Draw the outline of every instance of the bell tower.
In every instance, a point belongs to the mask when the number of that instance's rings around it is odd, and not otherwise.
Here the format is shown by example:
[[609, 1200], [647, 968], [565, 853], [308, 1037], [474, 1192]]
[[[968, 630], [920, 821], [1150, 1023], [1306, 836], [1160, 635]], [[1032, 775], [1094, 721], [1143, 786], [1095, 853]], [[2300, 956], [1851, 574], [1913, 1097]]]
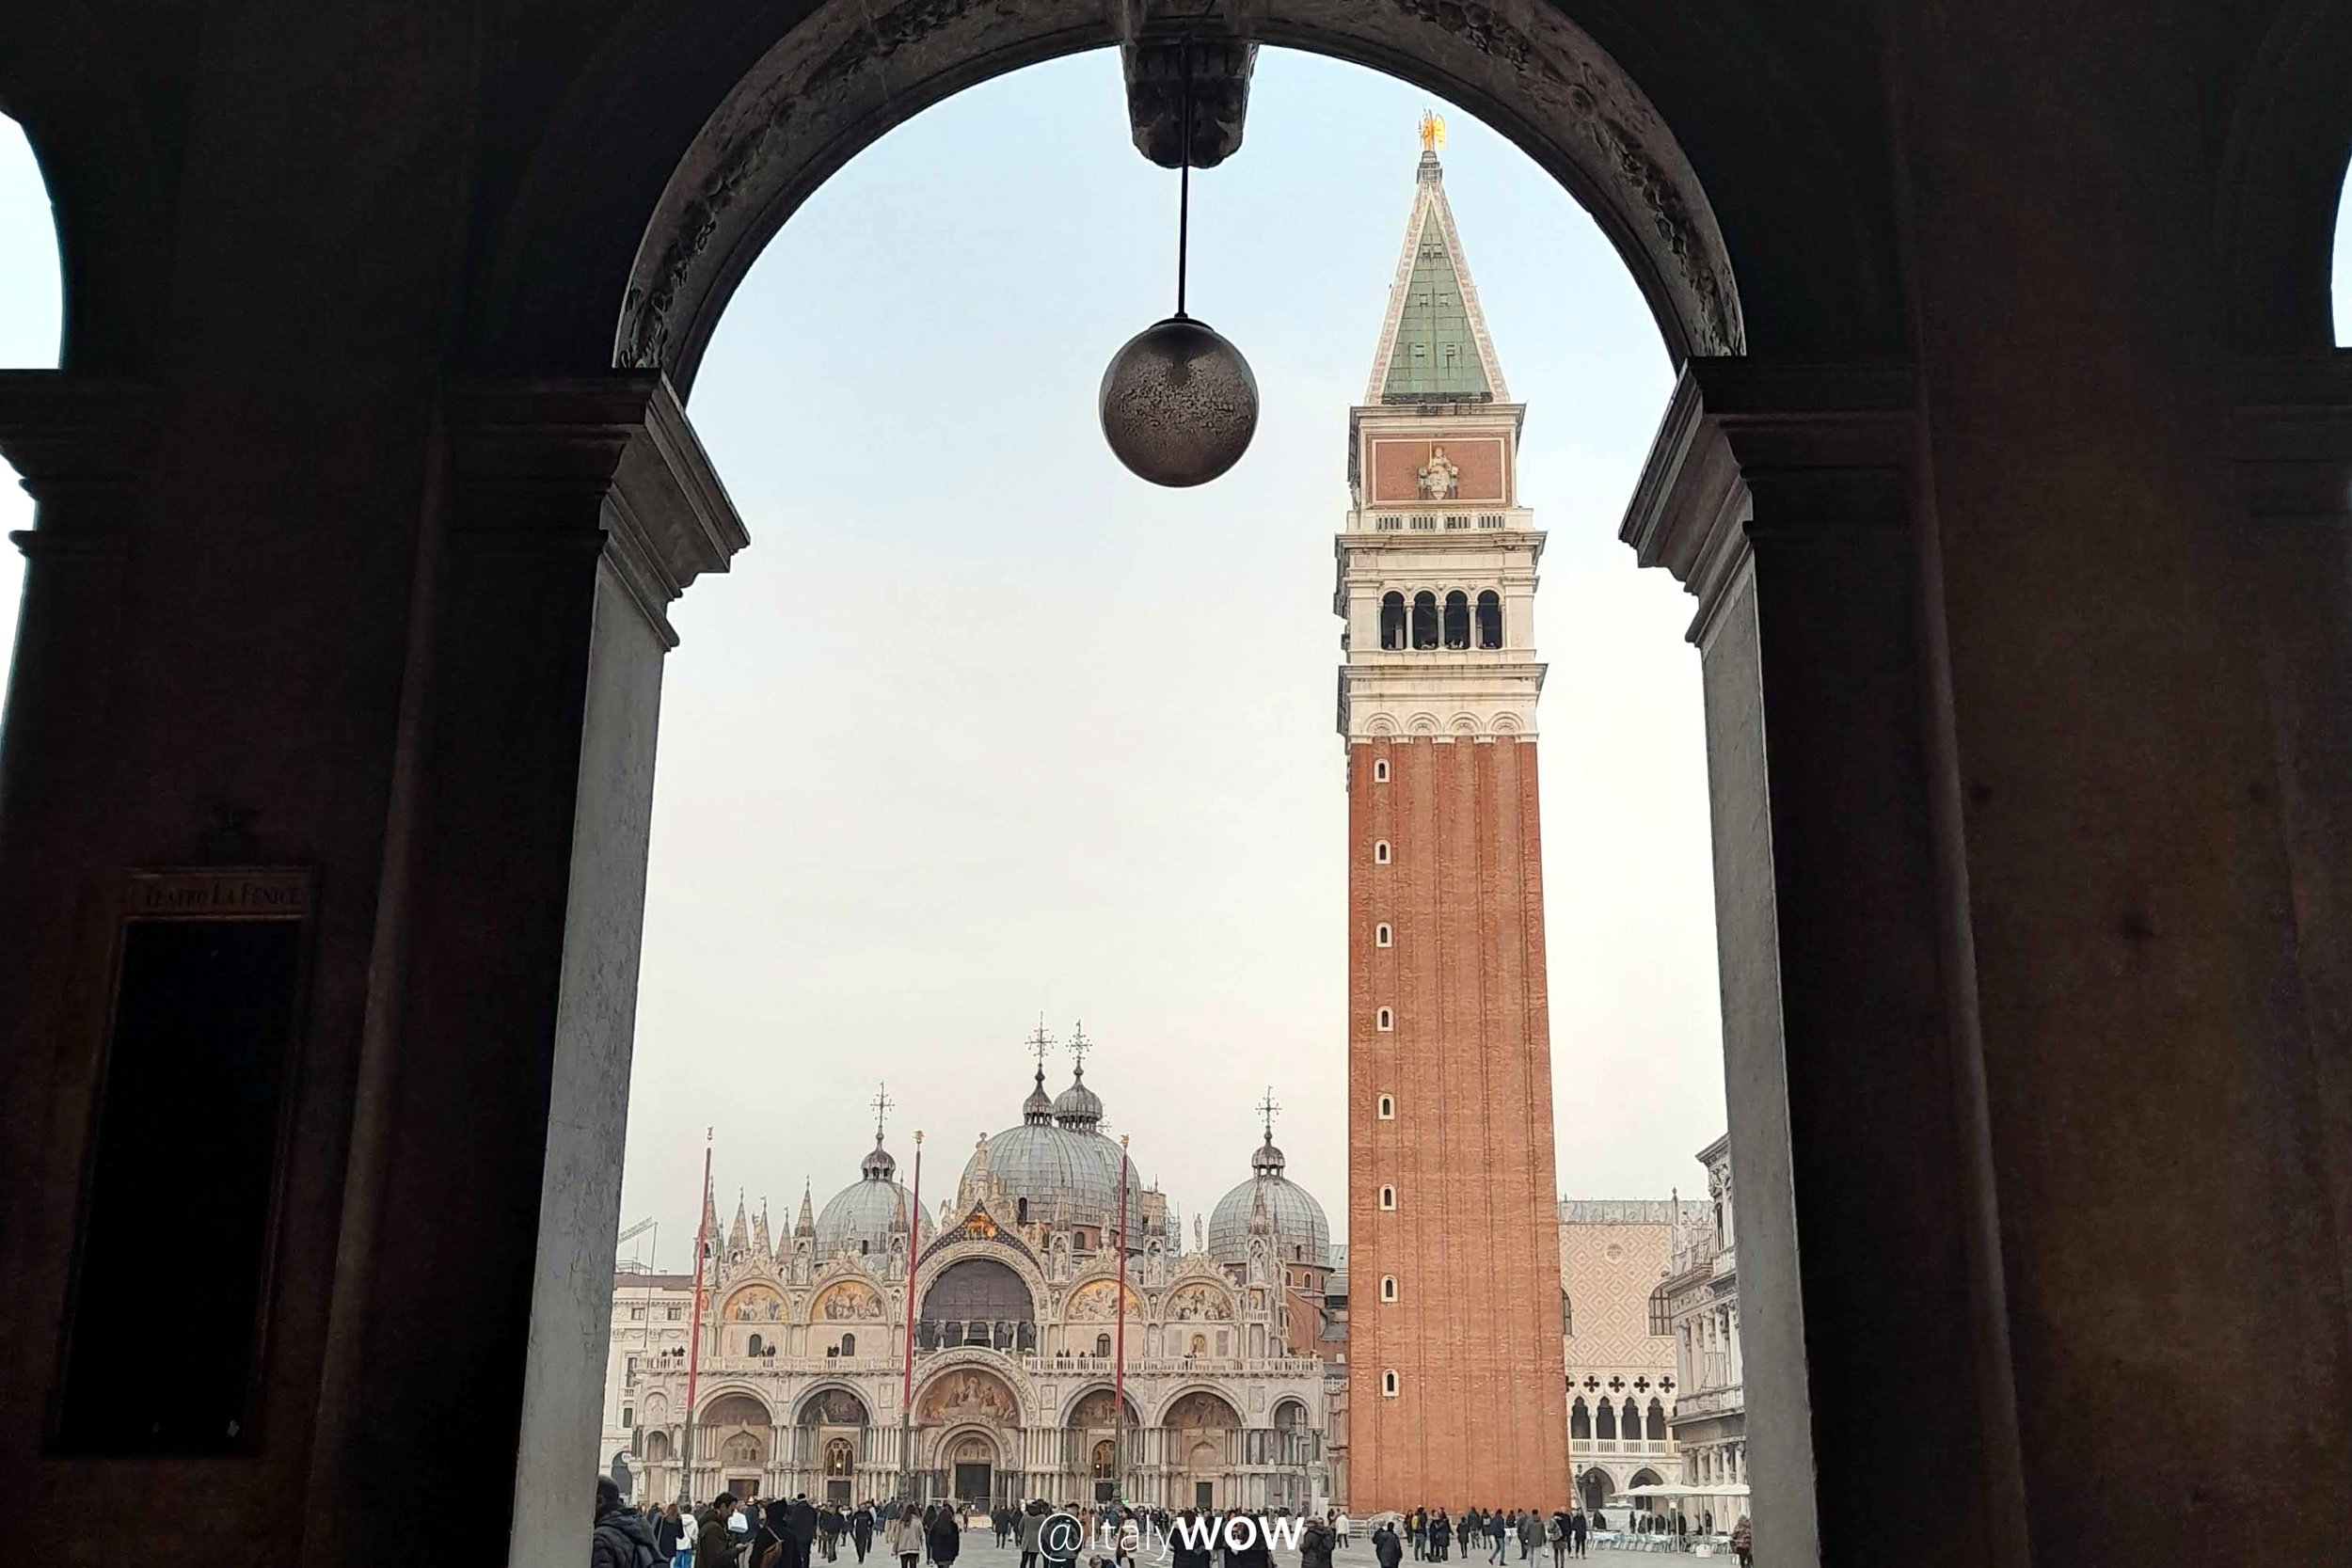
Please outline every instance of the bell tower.
[[1412, 205], [1365, 400], [1349, 412], [1350, 510], [1337, 543], [1336, 612], [1344, 619], [1338, 721], [1347, 748], [1349, 895], [1349, 1504], [1357, 1513], [1484, 1500], [1557, 1507], [1568, 1491], [1534, 715], [1546, 668], [1535, 658], [1532, 622], [1543, 537], [1518, 490], [1516, 466], [1524, 407], [1510, 401], [1441, 182], [1441, 123], [1425, 116]]

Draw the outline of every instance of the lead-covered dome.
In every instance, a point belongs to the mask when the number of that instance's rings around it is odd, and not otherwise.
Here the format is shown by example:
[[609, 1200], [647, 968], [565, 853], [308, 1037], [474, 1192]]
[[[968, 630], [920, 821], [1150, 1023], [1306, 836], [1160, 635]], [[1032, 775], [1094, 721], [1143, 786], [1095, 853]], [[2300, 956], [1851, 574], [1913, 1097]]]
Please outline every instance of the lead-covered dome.
[[896, 1163], [879, 1140], [862, 1163], [862, 1179], [833, 1196], [816, 1221], [816, 1252], [818, 1259], [833, 1258], [844, 1250], [866, 1255], [888, 1252], [894, 1227], [904, 1228], [911, 1215], [918, 1229], [917, 1248], [932, 1237], [932, 1226], [914, 1210], [912, 1195], [895, 1180]]
[[1120, 1175], [1125, 1165], [1130, 1231], [1140, 1229], [1142, 1186], [1117, 1143], [1095, 1129], [1104, 1111], [1099, 1098], [1083, 1085], [1082, 1072], [1057, 1101], [1045, 1098], [1041, 1066], [1033, 1090], [1024, 1104], [1023, 1123], [989, 1137], [966, 1167], [966, 1182], [986, 1176], [1031, 1224], [1056, 1221], [1091, 1227], [1116, 1227], [1119, 1219]]
[[1252, 1158], [1253, 1177], [1230, 1190], [1213, 1209], [1207, 1230], [1207, 1252], [1219, 1264], [1242, 1265], [1248, 1261], [1252, 1210], [1262, 1201], [1272, 1230], [1279, 1261], [1327, 1269], [1331, 1262], [1329, 1229], [1325, 1211], [1314, 1196], [1284, 1176], [1285, 1158], [1272, 1143], [1270, 1133]]

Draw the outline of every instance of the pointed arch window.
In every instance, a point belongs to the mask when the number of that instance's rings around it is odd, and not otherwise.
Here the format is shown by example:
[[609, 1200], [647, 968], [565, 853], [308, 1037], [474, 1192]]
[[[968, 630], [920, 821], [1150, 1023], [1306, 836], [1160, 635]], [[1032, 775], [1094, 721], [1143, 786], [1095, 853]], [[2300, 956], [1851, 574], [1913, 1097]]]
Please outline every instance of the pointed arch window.
[[1570, 1415], [1570, 1434], [1572, 1438], [1588, 1440], [1592, 1438], [1591, 1417], [1583, 1398], [1580, 1397], [1573, 1403]]
[[1599, 1402], [1596, 1417], [1595, 1437], [1603, 1441], [1613, 1441], [1618, 1436], [1614, 1408], [1606, 1399]]
[[1502, 609], [1499, 596], [1493, 590], [1482, 591], [1478, 596], [1476, 610], [1477, 644], [1480, 649], [1500, 649], [1503, 644]]
[[1440, 646], [1438, 602], [1433, 592], [1423, 591], [1415, 595], [1412, 608], [1412, 647], [1417, 650], [1433, 650]]
[[1443, 619], [1443, 645], [1449, 650], [1468, 650], [1470, 646], [1470, 616], [1468, 597], [1462, 591], [1457, 590], [1448, 593], [1445, 602]]
[[1406, 647], [1406, 619], [1405, 599], [1400, 592], [1392, 591], [1385, 594], [1381, 602], [1380, 620], [1380, 648], [1389, 651], [1401, 651]]

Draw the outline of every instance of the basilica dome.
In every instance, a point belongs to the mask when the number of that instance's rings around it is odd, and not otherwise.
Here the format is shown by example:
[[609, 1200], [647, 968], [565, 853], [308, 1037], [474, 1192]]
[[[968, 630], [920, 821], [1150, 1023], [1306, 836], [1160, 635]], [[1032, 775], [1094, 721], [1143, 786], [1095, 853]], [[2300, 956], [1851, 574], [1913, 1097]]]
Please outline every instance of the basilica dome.
[[[883, 1147], [878, 1133], [877, 1144], [861, 1164], [862, 1180], [838, 1193], [825, 1206], [816, 1222], [816, 1255], [820, 1261], [845, 1251], [869, 1255], [888, 1252], [894, 1227], [903, 1227], [914, 1211], [912, 1196], [895, 1180], [896, 1162]], [[920, 1231], [918, 1245], [931, 1238], [933, 1227], [919, 1214], [915, 1216]]]
[[[1056, 1100], [1045, 1098], [1041, 1068], [1034, 1089], [1024, 1105], [1023, 1122], [988, 1138], [968, 1163], [964, 1180], [991, 1181], [1029, 1223], [1058, 1222], [1090, 1227], [1114, 1227], [1118, 1225], [1123, 1149], [1097, 1129], [1103, 1109], [1101, 1100], [1078, 1079]], [[1130, 1229], [1140, 1230], [1142, 1187], [1130, 1164], [1125, 1165]]]
[[1325, 1211], [1316, 1197], [1283, 1175], [1285, 1158], [1269, 1134], [1252, 1158], [1253, 1177], [1229, 1191], [1214, 1207], [1207, 1229], [1206, 1249], [1213, 1261], [1238, 1266], [1247, 1262], [1252, 1212], [1261, 1200], [1271, 1226], [1279, 1262], [1328, 1269], [1331, 1261], [1329, 1229]]

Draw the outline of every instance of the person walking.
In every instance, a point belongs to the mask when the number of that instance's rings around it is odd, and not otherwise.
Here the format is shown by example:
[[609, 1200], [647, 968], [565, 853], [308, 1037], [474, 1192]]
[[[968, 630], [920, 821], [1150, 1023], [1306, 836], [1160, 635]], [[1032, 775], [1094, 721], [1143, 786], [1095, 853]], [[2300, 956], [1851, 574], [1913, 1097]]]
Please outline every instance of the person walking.
[[959, 1555], [961, 1530], [954, 1509], [942, 1506], [929, 1528], [927, 1542], [930, 1560], [940, 1568], [950, 1568]]
[[1583, 1513], [1580, 1510], [1570, 1515], [1570, 1525], [1572, 1555], [1580, 1559], [1586, 1557], [1589, 1529], [1587, 1519]]
[[1505, 1561], [1505, 1550], [1511, 1535], [1508, 1519], [1501, 1510], [1493, 1510], [1487, 1515], [1487, 1530], [1491, 1543], [1489, 1563], [1500, 1563]]
[[1351, 1523], [1348, 1513], [1343, 1509], [1336, 1512], [1333, 1520], [1333, 1525], [1337, 1547], [1343, 1549], [1347, 1547], [1351, 1541]]
[[1564, 1562], [1572, 1544], [1570, 1518], [1565, 1510], [1554, 1510], [1548, 1522], [1546, 1533], [1551, 1555], [1551, 1568], [1564, 1568]]
[[1747, 1516], [1740, 1515], [1731, 1533], [1730, 1544], [1738, 1558], [1742, 1568], [1752, 1568], [1753, 1534], [1751, 1522]]
[[739, 1568], [743, 1546], [733, 1539], [730, 1524], [735, 1511], [736, 1500], [732, 1494], [722, 1492], [702, 1518], [694, 1547], [694, 1561], [698, 1568]]
[[924, 1550], [924, 1527], [920, 1516], [911, 1508], [901, 1508], [887, 1525], [885, 1537], [888, 1549], [898, 1557], [898, 1568], [915, 1568]]
[[1403, 1556], [1403, 1546], [1394, 1525], [1384, 1518], [1375, 1528], [1372, 1538], [1376, 1568], [1399, 1568]]
[[675, 1502], [671, 1502], [662, 1511], [654, 1527], [655, 1540], [663, 1560], [675, 1568], [683, 1550], [686, 1529]]
[[663, 1561], [653, 1533], [642, 1515], [623, 1503], [617, 1483], [608, 1475], [597, 1477], [592, 1528], [590, 1568], [659, 1568]]
[[1299, 1538], [1300, 1568], [1333, 1568], [1334, 1536], [1327, 1523], [1323, 1519], [1310, 1516]]

